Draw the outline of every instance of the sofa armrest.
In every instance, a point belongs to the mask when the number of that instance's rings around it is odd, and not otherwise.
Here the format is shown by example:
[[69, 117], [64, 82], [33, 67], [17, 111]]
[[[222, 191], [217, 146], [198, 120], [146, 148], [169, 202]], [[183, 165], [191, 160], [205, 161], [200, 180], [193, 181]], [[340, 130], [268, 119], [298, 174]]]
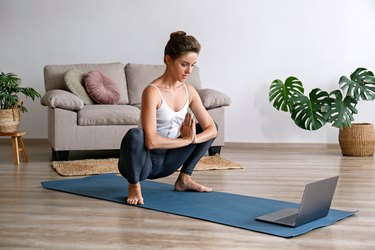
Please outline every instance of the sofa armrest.
[[201, 99], [203, 104], [206, 109], [211, 109], [224, 106], [229, 106], [231, 103], [229, 96], [219, 91], [211, 89], [199, 89], [197, 91]]
[[67, 91], [58, 89], [54, 89], [49, 91], [42, 97], [41, 102], [42, 105], [47, 106], [53, 108], [58, 108], [75, 111], [80, 110], [84, 107], [84, 103], [83, 102], [80, 98], [73, 94]]

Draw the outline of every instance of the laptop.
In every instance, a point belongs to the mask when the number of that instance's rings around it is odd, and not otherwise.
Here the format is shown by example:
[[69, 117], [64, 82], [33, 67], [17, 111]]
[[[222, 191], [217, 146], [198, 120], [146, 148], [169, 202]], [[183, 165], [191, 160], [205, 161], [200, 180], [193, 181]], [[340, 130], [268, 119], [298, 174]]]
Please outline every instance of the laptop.
[[330, 208], [333, 197], [339, 177], [340, 176], [335, 176], [329, 178], [310, 183], [306, 185], [301, 202], [299, 208], [287, 208], [263, 215], [255, 218], [257, 220], [272, 223], [278, 224], [291, 227], [296, 227], [321, 218], [327, 216]]

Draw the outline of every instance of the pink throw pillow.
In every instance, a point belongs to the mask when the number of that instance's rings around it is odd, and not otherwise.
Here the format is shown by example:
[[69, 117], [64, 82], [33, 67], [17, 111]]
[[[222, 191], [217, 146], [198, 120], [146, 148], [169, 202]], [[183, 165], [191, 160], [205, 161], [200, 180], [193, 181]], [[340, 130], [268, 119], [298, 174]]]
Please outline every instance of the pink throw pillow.
[[106, 75], [99, 71], [90, 71], [85, 78], [85, 84], [86, 90], [90, 96], [95, 101], [100, 104], [117, 104], [120, 98], [120, 93], [118, 85], [110, 78]]

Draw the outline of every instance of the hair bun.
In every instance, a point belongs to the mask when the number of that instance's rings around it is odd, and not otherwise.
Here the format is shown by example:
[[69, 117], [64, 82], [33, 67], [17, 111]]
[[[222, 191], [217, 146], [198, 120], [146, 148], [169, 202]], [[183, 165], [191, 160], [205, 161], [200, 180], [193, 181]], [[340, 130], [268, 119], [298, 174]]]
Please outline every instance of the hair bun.
[[174, 32], [170, 34], [170, 38], [172, 38], [180, 36], [185, 36], [186, 34], [186, 32], [182, 31], [178, 31]]

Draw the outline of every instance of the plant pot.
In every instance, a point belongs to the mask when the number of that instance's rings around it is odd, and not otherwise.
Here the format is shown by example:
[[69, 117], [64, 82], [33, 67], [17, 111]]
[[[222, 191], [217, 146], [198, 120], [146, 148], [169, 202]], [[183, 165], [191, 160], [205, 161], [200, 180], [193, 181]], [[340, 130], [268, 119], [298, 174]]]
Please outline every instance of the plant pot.
[[20, 118], [20, 110], [17, 108], [13, 108], [15, 109], [0, 109], [0, 132], [4, 133], [8, 133], [17, 132], [18, 130]]
[[369, 123], [353, 123], [351, 127], [345, 128], [340, 129], [339, 134], [339, 141], [342, 152], [343, 155], [348, 156], [371, 156], [374, 154], [375, 138], [375, 133], [374, 129], [373, 124]]

